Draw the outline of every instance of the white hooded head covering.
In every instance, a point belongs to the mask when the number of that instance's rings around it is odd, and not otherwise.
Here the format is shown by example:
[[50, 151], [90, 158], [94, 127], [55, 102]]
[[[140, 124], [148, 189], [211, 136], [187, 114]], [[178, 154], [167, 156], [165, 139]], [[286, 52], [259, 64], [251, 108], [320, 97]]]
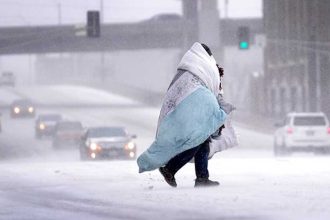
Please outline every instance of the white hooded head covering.
[[220, 78], [218, 69], [216, 65], [216, 61], [212, 55], [210, 56], [200, 43], [196, 42], [185, 54], [182, 59], [178, 66], [178, 69], [183, 69], [188, 71], [199, 77], [213, 93], [217, 96], [219, 93]]

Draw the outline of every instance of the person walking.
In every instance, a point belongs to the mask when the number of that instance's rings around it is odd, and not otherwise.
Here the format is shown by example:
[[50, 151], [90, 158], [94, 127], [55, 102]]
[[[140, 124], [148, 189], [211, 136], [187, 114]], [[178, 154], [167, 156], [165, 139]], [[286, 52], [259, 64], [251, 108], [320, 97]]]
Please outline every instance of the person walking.
[[137, 161], [140, 173], [147, 171], [158, 169], [170, 186], [176, 187], [177, 185], [174, 175], [187, 163], [194, 157], [196, 177], [195, 182], [195, 187], [204, 186], [215, 186], [220, 184], [216, 181], [209, 180], [208, 163], [210, 136], [219, 130], [223, 125], [227, 115], [223, 109], [218, 104], [217, 97], [220, 92], [220, 76], [219, 69], [210, 49], [204, 44], [196, 42], [192, 46], [184, 55], [178, 66], [177, 73], [171, 83], [165, 96], [158, 121], [156, 137], [151, 146], [138, 157]]
[[[167, 183], [175, 188], [177, 185], [174, 175], [187, 163], [194, 157], [196, 179], [195, 180], [195, 187], [206, 186], [215, 186], [220, 185], [218, 181], [209, 180], [208, 163], [210, 156], [210, 144], [212, 141], [212, 139], [220, 138], [222, 130], [226, 127], [223, 125], [205, 141], [197, 147], [187, 150], [179, 154], [170, 160], [164, 167], [160, 167], [159, 170], [164, 177]], [[217, 96], [217, 100], [220, 107], [227, 115], [236, 109], [233, 105], [225, 101], [222, 94], [223, 90], [221, 80], [220, 81], [219, 89], [219, 93]], [[219, 73], [220, 79], [224, 76], [224, 69], [217, 64], [217, 66]], [[211, 50], [204, 44], [202, 44], [203, 47], [208, 53], [211, 57], [212, 53]]]

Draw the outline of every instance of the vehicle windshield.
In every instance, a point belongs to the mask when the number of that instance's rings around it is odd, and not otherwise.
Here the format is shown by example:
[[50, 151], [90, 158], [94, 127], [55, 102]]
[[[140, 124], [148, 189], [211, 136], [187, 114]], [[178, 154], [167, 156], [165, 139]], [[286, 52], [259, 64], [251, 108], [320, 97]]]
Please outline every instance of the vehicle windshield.
[[82, 130], [82, 126], [81, 123], [77, 122], [78, 123], [61, 123], [58, 125], [58, 129], [61, 130]]
[[13, 102], [13, 105], [24, 106], [31, 106], [32, 104], [32, 102], [28, 100], [17, 100]]
[[93, 138], [102, 137], [122, 137], [127, 135], [127, 134], [123, 128], [93, 128], [88, 131], [88, 137], [95, 137]]
[[325, 118], [322, 116], [298, 116], [294, 118], [294, 125], [297, 126], [325, 126], [326, 124]]
[[2, 73], [2, 76], [8, 77], [12, 77], [13, 75], [13, 73], [9, 72], [6, 72]]

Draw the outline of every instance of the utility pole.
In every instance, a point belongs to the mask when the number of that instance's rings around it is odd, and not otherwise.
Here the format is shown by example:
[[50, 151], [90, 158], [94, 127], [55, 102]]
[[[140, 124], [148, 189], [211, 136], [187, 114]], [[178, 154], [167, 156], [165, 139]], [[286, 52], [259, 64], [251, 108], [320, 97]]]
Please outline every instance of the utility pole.
[[198, 9], [199, 1], [197, 0], [182, 0], [182, 11], [185, 23], [183, 28], [184, 30], [184, 44], [183, 49], [184, 51], [189, 48], [190, 48], [193, 43], [198, 40], [198, 32], [199, 28], [198, 21], [199, 14]]
[[62, 8], [61, 3], [59, 3], [57, 4], [58, 14], [58, 25], [61, 25], [62, 23]]
[[[101, 67], [100, 76], [101, 82], [104, 82], [105, 78], [105, 54], [102, 46], [101, 53]], [[102, 27], [104, 22], [104, 4], [103, 0], [100, 0], [100, 27]], [[100, 37], [99, 40], [102, 41], [102, 37]]]
[[229, 0], [225, 0], [225, 9], [224, 14], [225, 12], [224, 16], [226, 20], [228, 17], [228, 10]]
[[104, 5], [103, 0], [100, 0], [100, 23], [103, 24], [104, 20]]
[[316, 62], [315, 60], [316, 66], [315, 66], [316, 68], [316, 111], [321, 111], [321, 77], [320, 60], [320, 52], [315, 52], [315, 56]]

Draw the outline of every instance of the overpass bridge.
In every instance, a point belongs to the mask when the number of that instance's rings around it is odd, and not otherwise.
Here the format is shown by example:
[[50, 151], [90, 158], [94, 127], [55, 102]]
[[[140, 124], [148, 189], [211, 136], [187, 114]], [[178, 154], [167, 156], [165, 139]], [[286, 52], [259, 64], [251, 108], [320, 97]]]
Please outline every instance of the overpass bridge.
[[126, 50], [133, 50], [157, 48], [180, 48], [187, 49], [193, 42], [198, 41], [204, 42], [213, 48], [221, 49], [227, 45], [235, 45], [237, 29], [239, 25], [249, 26], [252, 40], [254, 35], [262, 32], [262, 27], [261, 19], [257, 19], [219, 20], [218, 4], [217, 0], [182, 0], [182, 18], [174, 20], [149, 20], [137, 23], [105, 24], [101, 26], [101, 37], [97, 38], [89, 38], [85, 36], [80, 36], [81, 29], [73, 25], [62, 26], [16, 27], [4, 27], [0, 28], [0, 55], [21, 54], [56, 53], [61, 52], [92, 52], [103, 51]]
[[[85, 36], [79, 36], [80, 28], [73, 25], [61, 26], [20, 27], [4, 27], [0, 28], [0, 55], [21, 54], [30, 54], [66, 52], [86, 52], [145, 49], [160, 48], [183, 48], [186, 44], [190, 44], [187, 27], [192, 24], [182, 21], [165, 21], [132, 23], [110, 24], [101, 26], [102, 33], [100, 38], [89, 38]], [[224, 47], [237, 44], [236, 37], [236, 31], [239, 26], [248, 26], [250, 30], [252, 45], [255, 35], [263, 33], [263, 26], [262, 19], [224, 19], [219, 21], [218, 35], [220, 36], [221, 42], [220, 46]], [[190, 40], [196, 40], [195, 37]]]
[[77, 36], [75, 26], [26, 27], [0, 28], [0, 54], [10, 54], [64, 52], [72, 52], [105, 51], [129, 49], [168, 48], [174, 47], [179, 48], [187, 48], [193, 41], [202, 41], [213, 47], [220, 47], [219, 28], [219, 17], [217, 0], [182, 0], [182, 19], [171, 21], [166, 20], [139, 22], [141, 23], [103, 25], [101, 28], [101, 38], [91, 38]]
[[169, 48], [174, 47], [178, 48], [182, 46], [184, 42], [185, 21], [167, 21], [130, 23], [102, 25], [101, 30], [101, 37], [97, 38], [90, 38], [86, 36], [80, 36], [81, 29], [73, 25], [61, 26], [20, 27], [10, 27], [0, 28], [0, 54], [31, 54], [59, 52], [86, 52], [101, 51], [126, 50], [132, 50], [154, 48]]

